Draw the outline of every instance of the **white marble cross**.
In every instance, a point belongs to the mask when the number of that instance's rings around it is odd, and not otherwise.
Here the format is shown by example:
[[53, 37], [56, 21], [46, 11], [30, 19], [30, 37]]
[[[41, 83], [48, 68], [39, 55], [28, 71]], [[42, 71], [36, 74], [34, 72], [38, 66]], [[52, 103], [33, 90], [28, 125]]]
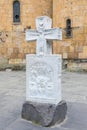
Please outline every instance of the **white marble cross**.
[[44, 16], [40, 16], [42, 17], [38, 17], [36, 20], [36, 30], [32, 30], [28, 29], [26, 31], [26, 41], [33, 41], [37, 40], [36, 53], [38, 55], [52, 54], [52, 42], [50, 41], [55, 40], [62, 40], [62, 30], [58, 28], [51, 28], [52, 24], [52, 19], [48, 18], [50, 17]]

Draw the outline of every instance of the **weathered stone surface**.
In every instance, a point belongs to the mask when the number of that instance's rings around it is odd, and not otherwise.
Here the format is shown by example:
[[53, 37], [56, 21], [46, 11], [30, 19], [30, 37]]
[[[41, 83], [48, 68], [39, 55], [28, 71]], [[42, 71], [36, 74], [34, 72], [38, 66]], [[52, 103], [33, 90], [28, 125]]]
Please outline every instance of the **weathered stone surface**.
[[26, 65], [26, 101], [36, 102], [41, 103], [46, 103], [57, 104], [62, 100], [61, 91], [61, 64], [62, 62], [61, 55], [55, 55], [39, 56], [33, 55], [29, 54], [31, 55], [27, 55], [26, 60], [27, 64]]
[[36, 28], [37, 28], [36, 30], [32, 30], [28, 29], [26, 31], [26, 41], [35, 41], [36, 39], [37, 43], [36, 48], [36, 53], [37, 55], [41, 55], [52, 54], [52, 42], [50, 41], [57, 40], [62, 40], [62, 30], [58, 28], [51, 28], [52, 24], [52, 19], [47, 16], [40, 16], [42, 17], [38, 17], [36, 20]]
[[63, 121], [65, 118], [67, 110], [67, 105], [65, 101], [61, 101], [58, 105], [51, 104], [41, 103], [43, 104], [39, 103], [25, 102], [23, 105], [22, 114], [22, 118], [26, 119], [27, 120], [31, 121], [35, 123], [46, 127], [49, 126], [56, 124], [54, 123], [59, 123]]

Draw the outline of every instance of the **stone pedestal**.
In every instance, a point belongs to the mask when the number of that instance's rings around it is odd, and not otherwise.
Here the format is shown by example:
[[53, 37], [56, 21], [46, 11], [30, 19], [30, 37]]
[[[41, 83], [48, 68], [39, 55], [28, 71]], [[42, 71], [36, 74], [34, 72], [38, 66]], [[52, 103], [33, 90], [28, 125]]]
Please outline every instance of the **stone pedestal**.
[[22, 114], [22, 118], [26, 119], [27, 120], [32, 121], [32, 122], [46, 127], [54, 125], [55, 123], [59, 123], [63, 121], [65, 118], [67, 110], [67, 106], [65, 101], [62, 101], [56, 105], [54, 104], [41, 103], [25, 102], [23, 105]]
[[59, 123], [63, 121], [65, 118], [67, 107], [66, 102], [62, 101], [61, 91], [61, 68], [62, 60], [61, 55], [48, 55], [44, 56], [40, 55], [27, 55], [26, 60], [27, 64], [26, 65], [26, 101], [23, 106], [22, 113], [22, 118], [36, 123], [43, 126], [50, 126], [56, 124], [54, 123]]

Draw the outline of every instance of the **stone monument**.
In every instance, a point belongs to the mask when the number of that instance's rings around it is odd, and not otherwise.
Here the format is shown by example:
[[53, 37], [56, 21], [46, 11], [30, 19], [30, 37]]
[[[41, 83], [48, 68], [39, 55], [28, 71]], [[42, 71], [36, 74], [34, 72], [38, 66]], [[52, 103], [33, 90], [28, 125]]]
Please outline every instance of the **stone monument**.
[[49, 17], [45, 16], [41, 16], [36, 19], [36, 30], [29, 30], [31, 29], [26, 30], [26, 40], [29, 41], [37, 41], [36, 50], [36, 55], [34, 54], [28, 54], [26, 57], [26, 102], [23, 104], [22, 115], [23, 118], [39, 124], [43, 126], [50, 126], [56, 124], [54, 123], [59, 123], [63, 121], [65, 118], [66, 113], [67, 109], [67, 106], [65, 101], [62, 101], [61, 90], [61, 68], [62, 60], [61, 55], [53, 55], [52, 52], [52, 40], [62, 40], [62, 30], [58, 28], [51, 28], [52, 24], [52, 20]]

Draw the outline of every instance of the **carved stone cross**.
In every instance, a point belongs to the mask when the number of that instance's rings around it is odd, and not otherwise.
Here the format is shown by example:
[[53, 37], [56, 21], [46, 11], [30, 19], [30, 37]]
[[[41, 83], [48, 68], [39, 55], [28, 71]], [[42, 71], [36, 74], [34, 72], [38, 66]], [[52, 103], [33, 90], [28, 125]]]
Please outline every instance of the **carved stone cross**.
[[48, 18], [50, 17], [44, 16], [40, 16], [42, 17], [38, 17], [36, 20], [36, 30], [32, 30], [28, 29], [26, 31], [26, 41], [33, 41], [37, 40], [36, 53], [38, 55], [52, 54], [52, 42], [50, 41], [55, 40], [62, 40], [62, 30], [58, 28], [53, 28], [53, 29], [51, 28], [52, 24], [52, 19]]

